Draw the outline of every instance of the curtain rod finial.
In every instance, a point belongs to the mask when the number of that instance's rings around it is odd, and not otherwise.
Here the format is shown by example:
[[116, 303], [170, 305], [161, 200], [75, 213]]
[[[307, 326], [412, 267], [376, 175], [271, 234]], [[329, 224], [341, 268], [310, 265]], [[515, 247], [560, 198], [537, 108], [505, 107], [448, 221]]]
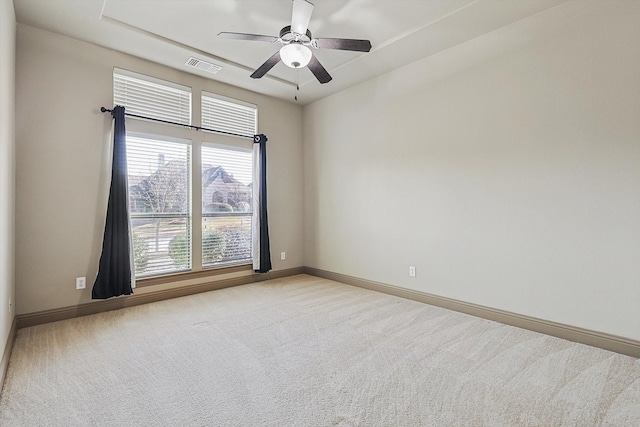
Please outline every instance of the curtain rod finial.
[[266, 143], [268, 139], [267, 139], [266, 135], [262, 134], [256, 134], [258, 135], [254, 135], [254, 143], [266, 142], [264, 143]]

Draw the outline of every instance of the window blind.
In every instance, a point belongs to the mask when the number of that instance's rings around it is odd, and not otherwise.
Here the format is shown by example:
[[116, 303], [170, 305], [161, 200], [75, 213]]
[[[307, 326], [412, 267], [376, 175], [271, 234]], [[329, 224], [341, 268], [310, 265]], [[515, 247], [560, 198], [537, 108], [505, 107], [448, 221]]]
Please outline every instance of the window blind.
[[201, 126], [206, 128], [213, 129], [236, 134], [252, 136], [257, 133], [257, 106], [252, 104], [247, 103], [207, 92], [202, 92], [201, 102], [202, 120]]
[[191, 269], [191, 248], [190, 155], [191, 149], [189, 144], [127, 135], [127, 158], [130, 212], [135, 272], [137, 277], [142, 277], [183, 271]]
[[206, 268], [221, 266], [226, 264], [235, 263], [249, 262], [252, 257], [252, 151], [218, 146], [217, 147], [202, 145], [202, 265]]
[[135, 114], [157, 119], [175, 122], [187, 125], [191, 125], [191, 88], [166, 81], [120, 69], [114, 69], [113, 79], [114, 91], [114, 104], [126, 107], [126, 113]]

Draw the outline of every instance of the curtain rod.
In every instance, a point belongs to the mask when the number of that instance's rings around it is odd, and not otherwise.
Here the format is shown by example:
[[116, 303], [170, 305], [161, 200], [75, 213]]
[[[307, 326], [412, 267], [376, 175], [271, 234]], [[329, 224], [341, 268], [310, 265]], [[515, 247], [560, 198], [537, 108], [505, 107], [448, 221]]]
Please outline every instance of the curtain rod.
[[[212, 132], [228, 135], [251, 139], [255, 139], [253, 135], [246, 135], [223, 131], [211, 129], [203, 127], [174, 122], [155, 118], [143, 116], [125, 112], [125, 115], [128, 116], [148, 120], [169, 124], [181, 126], [197, 130], [198, 131], [202, 130]], [[104, 113], [106, 112], [110, 112], [114, 111], [101, 106], [100, 111]]]

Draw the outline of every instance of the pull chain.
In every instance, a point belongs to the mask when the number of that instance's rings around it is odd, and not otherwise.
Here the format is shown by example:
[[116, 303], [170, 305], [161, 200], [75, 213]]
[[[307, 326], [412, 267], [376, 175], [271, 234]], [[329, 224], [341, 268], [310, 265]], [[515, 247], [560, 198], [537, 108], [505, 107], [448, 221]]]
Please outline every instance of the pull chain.
[[298, 94], [299, 88], [299, 70], [300, 69], [296, 68], [296, 90], [294, 98], [296, 102], [297, 100], [298, 102], [297, 92]]

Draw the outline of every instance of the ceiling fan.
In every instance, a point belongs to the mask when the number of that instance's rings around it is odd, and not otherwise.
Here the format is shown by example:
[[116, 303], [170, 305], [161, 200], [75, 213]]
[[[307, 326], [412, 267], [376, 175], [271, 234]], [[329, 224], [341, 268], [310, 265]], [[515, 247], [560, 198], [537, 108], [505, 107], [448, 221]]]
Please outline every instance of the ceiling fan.
[[298, 69], [307, 66], [322, 85], [332, 80], [331, 76], [313, 54], [310, 48], [319, 49], [328, 49], [369, 52], [371, 48], [371, 44], [369, 40], [330, 38], [313, 38], [308, 26], [313, 11], [314, 5], [306, 0], [293, 0], [292, 24], [281, 29], [278, 37], [252, 34], [228, 32], [220, 32], [218, 36], [227, 39], [272, 42], [277, 42], [283, 45], [276, 53], [251, 74], [252, 78], [257, 79], [262, 77], [268, 72], [280, 61], [292, 68]]

